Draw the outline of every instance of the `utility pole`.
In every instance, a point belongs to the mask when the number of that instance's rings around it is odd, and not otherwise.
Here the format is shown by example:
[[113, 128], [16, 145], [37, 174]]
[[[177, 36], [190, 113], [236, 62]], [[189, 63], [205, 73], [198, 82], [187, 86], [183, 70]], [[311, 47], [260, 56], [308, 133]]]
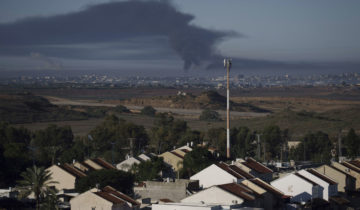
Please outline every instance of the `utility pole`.
[[228, 59], [224, 59], [224, 66], [227, 70], [227, 154], [227, 159], [230, 159], [230, 104], [229, 100], [230, 96], [229, 83], [229, 76], [230, 70], [232, 63], [231, 64], [231, 59], [227, 58]]

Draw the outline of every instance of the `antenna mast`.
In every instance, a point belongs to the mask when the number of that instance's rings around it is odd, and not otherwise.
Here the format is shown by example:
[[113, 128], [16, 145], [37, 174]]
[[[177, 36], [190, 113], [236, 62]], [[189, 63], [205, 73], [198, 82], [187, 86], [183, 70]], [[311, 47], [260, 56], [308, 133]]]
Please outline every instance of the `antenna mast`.
[[227, 158], [230, 159], [230, 105], [229, 100], [230, 96], [229, 83], [229, 77], [230, 69], [232, 64], [231, 59], [227, 58], [228, 59], [224, 59], [224, 66], [227, 70]]

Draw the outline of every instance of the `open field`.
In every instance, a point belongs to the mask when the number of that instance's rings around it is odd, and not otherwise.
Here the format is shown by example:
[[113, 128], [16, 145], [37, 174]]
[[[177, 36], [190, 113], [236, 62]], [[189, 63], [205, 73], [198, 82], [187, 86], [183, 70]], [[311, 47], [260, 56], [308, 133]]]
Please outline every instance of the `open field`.
[[[233, 92], [231, 100], [238, 103], [247, 103], [273, 112], [270, 114], [262, 113], [240, 112], [232, 112], [231, 127], [246, 126], [253, 130], [261, 131], [265, 126], [273, 124], [278, 125], [283, 129], [288, 128], [293, 139], [297, 139], [309, 132], [323, 131], [335, 138], [341, 128], [345, 132], [351, 127], [360, 132], [360, 90], [346, 87], [344, 89], [324, 87], [306, 88], [308, 87], [298, 87], [296, 88], [288, 88], [289, 90], [278, 88], [272, 89], [239, 90]], [[160, 88], [154, 88], [146, 89], [137, 88], [133, 89], [112, 89], [108, 90], [104, 89], [59, 90], [39, 89], [34, 91], [39, 95], [45, 96], [52, 103], [63, 106], [70, 106], [115, 107], [116, 105], [123, 104], [125, 100], [131, 98], [149, 98], [160, 95], [167, 96], [171, 96], [176, 95], [178, 89]], [[197, 120], [202, 109], [183, 109], [164, 107], [154, 107], [160, 112], [171, 112], [175, 118], [186, 120], [190, 128], [195, 130], [206, 131], [210, 128], [227, 126], [225, 122], [206, 122]], [[71, 121], [49, 122], [60, 125], [71, 125], [75, 135], [85, 135], [98, 124], [102, 122], [103, 118], [92, 119], [77, 121]], [[136, 114], [142, 107], [127, 104], [128, 108], [134, 111], [134, 114], [119, 114], [119, 117], [131, 122], [145, 126], [148, 130], [153, 126], [154, 118]], [[50, 123], [42, 122], [44, 123], [21, 124], [16, 126], [24, 126], [33, 130], [44, 128]], [[185, 91], [198, 96], [203, 90], [194, 89]], [[225, 110], [218, 110], [224, 120], [225, 114]]]

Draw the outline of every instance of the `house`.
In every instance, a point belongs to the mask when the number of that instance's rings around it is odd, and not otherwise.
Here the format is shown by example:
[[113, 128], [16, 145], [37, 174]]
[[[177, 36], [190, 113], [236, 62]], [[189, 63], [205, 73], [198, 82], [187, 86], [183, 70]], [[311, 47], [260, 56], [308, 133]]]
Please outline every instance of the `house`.
[[289, 200], [290, 196], [285, 195], [280, 191], [274, 187], [269, 184], [258, 178], [253, 178], [255, 179], [247, 180], [243, 180], [241, 183], [258, 194], [260, 195], [263, 200], [264, 205], [264, 209], [268, 210], [277, 209], [282, 209]]
[[127, 172], [130, 171], [130, 170], [134, 164], [140, 164], [142, 161], [143, 160], [135, 157], [130, 157], [116, 165], [116, 167], [119, 171], [120, 170]]
[[324, 175], [325, 175], [338, 183], [338, 192], [342, 192], [355, 191], [356, 181], [356, 179], [351, 175], [346, 172], [334, 167], [330, 165], [323, 165], [315, 169], [318, 172]]
[[100, 190], [95, 188], [91, 190], [85, 192], [81, 194], [70, 200], [71, 210], [95, 210], [99, 209], [104, 210], [136, 210], [140, 209], [140, 203], [128, 196], [120, 192], [109, 186], [108, 186]]
[[254, 176], [244, 171], [235, 165], [229, 165], [225, 163], [221, 162], [219, 162], [211, 165], [194, 175], [190, 177], [190, 180], [199, 180], [199, 184], [201, 188], [206, 188], [210, 187], [214, 185], [218, 185], [230, 183], [241, 183], [239, 182], [245, 179], [254, 178], [256, 178]]
[[57, 182], [58, 183], [50, 184], [50, 186], [55, 186], [56, 190], [71, 189], [75, 189], [75, 183], [76, 179], [87, 176], [86, 175], [86, 174], [69, 164], [64, 163], [66, 164], [60, 165], [53, 165], [46, 169], [50, 172], [52, 180], [53, 181]]
[[225, 204], [226, 206], [231, 205], [238, 204], [238, 207], [260, 207], [261, 205], [260, 200], [256, 198], [255, 192], [245, 186], [241, 184], [233, 183], [228, 183], [230, 184], [216, 185], [211, 187], [203, 190], [187, 197], [181, 200], [181, 203], [216, 204], [224, 206]]
[[356, 178], [356, 182], [355, 186], [356, 190], [359, 189], [360, 189], [360, 168], [357, 167], [353, 165], [348, 162], [344, 162], [340, 163], [336, 162], [331, 162], [331, 165], [336, 168], [349, 174]]
[[181, 155], [176, 152], [172, 151], [168, 151], [159, 155], [159, 157], [162, 157], [164, 162], [168, 165], [175, 171], [179, 171], [183, 166], [183, 162], [184, 156]]
[[298, 171], [298, 173], [309, 179], [313, 181], [319, 185], [323, 188], [323, 196], [322, 198], [327, 201], [329, 201], [329, 198], [338, 194], [337, 187], [337, 182], [336, 182], [330, 178], [320, 173], [315, 170], [310, 168], [305, 170], [305, 169]]
[[279, 190], [283, 193], [287, 195], [292, 196], [290, 200], [292, 202], [304, 203], [312, 199], [317, 198], [322, 198], [323, 196], [323, 188], [319, 185], [313, 181], [305, 177], [298, 173], [291, 173], [287, 175], [277, 179], [271, 182], [270, 184]]
[[256, 161], [255, 159], [249, 157], [245, 159], [247, 160], [240, 159], [235, 162], [235, 165], [242, 169], [243, 170], [253, 175], [254, 176], [259, 178], [265, 181], [269, 182], [273, 179], [272, 174], [273, 176], [273, 171], [269, 168], [262, 164]]
[[151, 160], [152, 155], [150, 154], [151, 155], [141, 154], [138, 156], [138, 159], [142, 161], [146, 161]]

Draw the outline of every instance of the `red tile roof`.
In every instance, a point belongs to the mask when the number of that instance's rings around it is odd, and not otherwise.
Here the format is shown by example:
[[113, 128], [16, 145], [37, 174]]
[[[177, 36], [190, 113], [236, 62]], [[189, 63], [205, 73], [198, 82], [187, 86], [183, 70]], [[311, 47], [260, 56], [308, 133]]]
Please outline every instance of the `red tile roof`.
[[349, 163], [359, 168], [360, 168], [360, 161], [356, 160], [351, 161], [347, 162]]
[[312, 174], [318, 177], [331, 185], [335, 185], [338, 184], [338, 183], [332, 180], [326, 176], [313, 169], [308, 169], [307, 171]]
[[96, 158], [91, 160], [96, 163], [106, 169], [116, 169], [114, 166], [103, 159], [101, 158]]
[[66, 163], [62, 165], [59, 165], [57, 166], [69, 173], [77, 178], [85, 177], [87, 175], [78, 169]]
[[228, 184], [218, 185], [218, 187], [236, 196], [244, 199], [250, 201], [255, 200], [255, 196], [253, 195], [253, 191], [246, 187], [239, 184], [233, 183]]
[[271, 185], [263, 181], [258, 178], [257, 178], [250, 180], [250, 181], [264, 189], [271, 193], [280, 198], [285, 198], [288, 197], [281, 192]]
[[254, 158], [248, 158], [245, 162], [241, 163], [243, 164], [249, 168], [253, 169], [254, 170], [259, 173], [264, 174], [269, 173], [273, 173], [273, 171], [267, 167], [253, 159]]
[[227, 172], [232, 175], [238, 179], [245, 179], [245, 177], [236, 172], [229, 167], [226, 163], [220, 162], [219, 163], [215, 163], [215, 165]]
[[341, 164], [348, 168], [349, 168], [354, 171], [358, 173], [360, 173], [360, 169], [353, 165], [347, 162], [342, 162]]
[[182, 159], [184, 159], [184, 156], [183, 156], [179, 154], [174, 151], [170, 151], [170, 153]]
[[167, 198], [161, 198], [163, 199], [159, 199], [159, 201], [166, 203], [171, 203], [175, 202]]
[[251, 174], [243, 170], [235, 165], [230, 165], [229, 167], [237, 173], [246, 178], [249, 179], [255, 178], [256, 177]]
[[128, 196], [118, 191], [110, 186], [107, 186], [103, 188], [102, 191], [112, 195], [132, 204], [133, 206], [140, 205], [140, 203], [139, 203], [135, 200]]
[[315, 186], [319, 185], [318, 184], [306, 177], [298, 173], [295, 173], [295, 175], [303, 179], [311, 184]]

